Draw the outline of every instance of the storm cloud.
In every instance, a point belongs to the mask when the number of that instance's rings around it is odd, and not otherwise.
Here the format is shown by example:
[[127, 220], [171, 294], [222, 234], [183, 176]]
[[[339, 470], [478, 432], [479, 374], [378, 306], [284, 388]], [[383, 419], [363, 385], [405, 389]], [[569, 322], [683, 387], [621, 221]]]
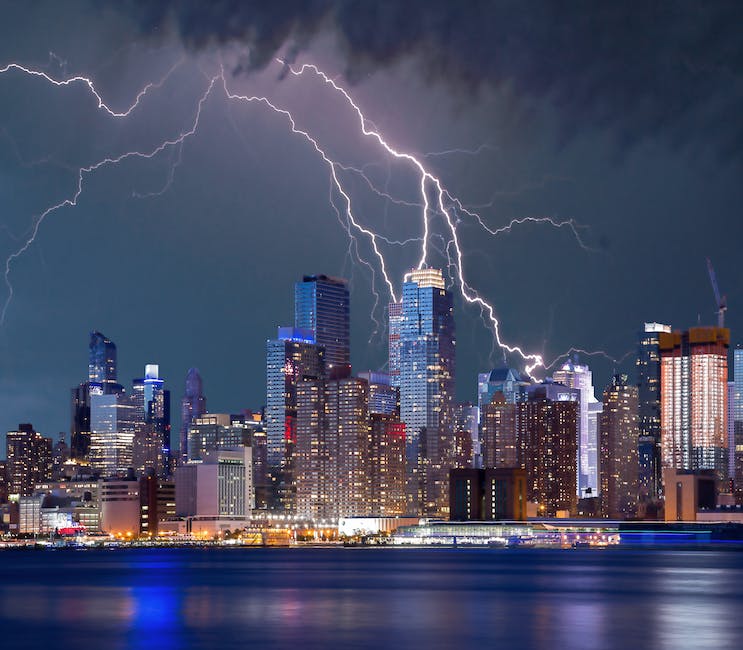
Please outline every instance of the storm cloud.
[[695, 3], [691, 2], [605, 3], [578, 1], [569, 3], [426, 0], [389, 1], [345, 0], [297, 0], [271, 3], [260, 0], [160, 0], [131, 0], [119, 7], [133, 18], [144, 34], [163, 39], [175, 36], [192, 49], [232, 43], [242, 44], [250, 50], [249, 67], [262, 68], [278, 53], [291, 56], [303, 51], [315, 36], [333, 33], [344, 58], [346, 79], [353, 84], [372, 71], [389, 67], [405, 59], [416, 59], [424, 78], [476, 93], [486, 87], [511, 89], [526, 107], [544, 102], [555, 108], [565, 137], [570, 138], [586, 128], [610, 129], [614, 142], [624, 149], [649, 136], [662, 136], [672, 147], [695, 149], [709, 146], [719, 158], [743, 160], [743, 41], [740, 37], [743, 4], [736, 2]]

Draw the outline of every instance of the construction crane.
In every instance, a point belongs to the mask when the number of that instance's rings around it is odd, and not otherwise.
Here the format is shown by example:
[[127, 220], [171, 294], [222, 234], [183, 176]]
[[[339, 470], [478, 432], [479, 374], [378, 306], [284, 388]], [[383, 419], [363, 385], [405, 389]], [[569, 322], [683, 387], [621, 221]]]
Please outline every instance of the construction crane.
[[717, 282], [716, 275], [710, 259], [707, 257], [707, 266], [710, 279], [714, 293], [717, 307], [718, 319], [718, 327], [723, 329], [724, 323], [725, 313], [727, 309], [726, 295], [721, 296]]

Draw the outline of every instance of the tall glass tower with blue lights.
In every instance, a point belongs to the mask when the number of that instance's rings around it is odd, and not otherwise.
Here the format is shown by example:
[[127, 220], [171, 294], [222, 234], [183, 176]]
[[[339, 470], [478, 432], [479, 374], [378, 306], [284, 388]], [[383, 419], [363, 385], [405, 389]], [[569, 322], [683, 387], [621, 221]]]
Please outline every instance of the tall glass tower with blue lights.
[[306, 275], [302, 281], [295, 284], [295, 328], [313, 331], [316, 344], [325, 348], [325, 361], [328, 371], [332, 373], [333, 368], [350, 367], [350, 300], [347, 280], [323, 275]]
[[409, 513], [445, 516], [448, 505], [448, 464], [453, 437], [452, 422], [455, 368], [455, 330], [452, 295], [446, 290], [442, 272], [437, 269], [417, 269], [406, 274], [403, 286], [401, 306], [389, 312], [400, 320], [393, 325], [399, 333], [399, 341], [391, 361], [399, 370], [400, 404], [401, 419], [406, 425], [406, 488]]

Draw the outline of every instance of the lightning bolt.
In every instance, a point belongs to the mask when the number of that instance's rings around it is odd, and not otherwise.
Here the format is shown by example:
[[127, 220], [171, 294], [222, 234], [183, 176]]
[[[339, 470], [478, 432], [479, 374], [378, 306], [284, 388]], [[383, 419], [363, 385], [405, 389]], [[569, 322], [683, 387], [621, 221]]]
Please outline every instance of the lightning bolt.
[[[313, 64], [305, 64], [297, 68], [278, 60], [291, 76], [300, 77], [310, 72], [340, 95], [357, 116], [361, 133], [376, 142], [390, 158], [409, 164], [418, 176], [417, 190], [420, 200], [406, 201], [376, 187], [363, 170], [334, 160], [309, 131], [300, 127], [290, 110], [277, 104], [266, 96], [241, 94], [229, 88], [224, 68], [220, 63], [218, 74], [212, 76], [197, 104], [193, 121], [190, 128], [146, 151], [129, 151], [119, 155], [105, 158], [78, 170], [75, 190], [71, 195], [42, 212], [34, 221], [30, 236], [5, 262], [5, 277], [8, 295], [0, 314], [0, 324], [4, 323], [8, 306], [13, 296], [13, 288], [10, 279], [11, 266], [33, 243], [44, 220], [59, 209], [77, 205], [88, 177], [101, 168], [116, 165], [130, 158], [152, 158], [169, 148], [178, 147], [178, 160], [173, 165], [164, 187], [151, 195], [163, 193], [170, 187], [175, 169], [180, 164], [183, 142], [197, 132], [203, 106], [218, 83], [227, 99], [234, 102], [261, 104], [286, 120], [292, 133], [304, 139], [314, 150], [326, 165], [329, 173], [329, 200], [338, 220], [350, 238], [349, 251], [353, 250], [356, 258], [369, 269], [375, 302], [372, 317], [378, 329], [379, 325], [374, 316], [380, 297], [375, 285], [375, 271], [373, 265], [361, 256], [356, 235], [366, 238], [377, 262], [388, 293], [393, 301], [400, 301], [390, 276], [381, 244], [403, 246], [410, 243], [420, 243], [419, 270], [427, 266], [431, 248], [446, 256], [448, 276], [466, 302], [477, 307], [493, 332], [495, 343], [506, 353], [520, 355], [530, 376], [539, 366], [546, 370], [558, 361], [546, 366], [542, 355], [529, 352], [504, 340], [494, 306], [479, 294], [466, 280], [463, 250], [458, 226], [463, 222], [458, 215], [466, 215], [491, 236], [498, 236], [524, 224], [531, 223], [569, 229], [582, 249], [591, 250], [580, 237], [579, 227], [572, 219], [559, 220], [546, 216], [517, 218], [498, 228], [491, 228], [478, 213], [468, 208], [445, 187], [441, 179], [426, 167], [422, 161], [427, 156], [461, 153], [476, 155], [490, 145], [484, 145], [476, 150], [455, 149], [418, 156], [392, 147], [343, 87]], [[362, 224], [355, 212], [351, 194], [344, 186], [342, 174], [359, 174], [372, 191], [385, 200], [400, 206], [421, 210], [422, 235], [402, 240], [387, 237]], [[91, 79], [82, 75], [59, 80], [46, 73], [13, 62], [0, 69], [0, 75], [13, 71], [39, 78], [56, 87], [79, 84], [87, 88], [96, 101], [98, 108], [115, 118], [124, 118], [130, 115], [150, 91], [162, 85], [178, 66], [178, 61], [161, 81], [148, 83], [138, 92], [133, 102], [123, 110], [116, 110], [106, 103]], [[431, 231], [431, 219], [436, 216], [442, 218], [447, 231], [446, 238]], [[440, 249], [432, 243], [433, 237], [441, 237], [444, 248]]]

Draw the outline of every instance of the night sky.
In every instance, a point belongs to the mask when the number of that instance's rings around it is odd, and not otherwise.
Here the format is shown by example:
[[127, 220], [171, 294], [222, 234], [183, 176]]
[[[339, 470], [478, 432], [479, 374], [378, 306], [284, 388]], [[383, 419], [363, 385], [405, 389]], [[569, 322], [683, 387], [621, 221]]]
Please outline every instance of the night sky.
[[[600, 356], [588, 357], [599, 394], [615, 368], [631, 372], [636, 336], [644, 321], [668, 322], [678, 328], [715, 323], [715, 305], [704, 258], [711, 257], [730, 308], [727, 319], [735, 344], [743, 331], [743, 275], [740, 270], [743, 217], [743, 12], [738, 2], [572, 3], [494, 2], [257, 2], [0, 2], [0, 68], [13, 61], [60, 79], [89, 75], [109, 107], [122, 112], [148, 82], [165, 82], [149, 91], [127, 119], [114, 118], [101, 109], [84, 84], [57, 87], [13, 69], [0, 75], [0, 255], [4, 260], [23, 247], [43, 210], [75, 194], [79, 168], [131, 150], [149, 151], [192, 126], [199, 99], [222, 61], [231, 91], [266, 97], [291, 113], [336, 161], [364, 170], [373, 185], [404, 202], [420, 201], [415, 173], [360, 133], [357, 117], [339, 95], [313, 75], [295, 77], [273, 58], [316, 64], [345, 87], [392, 146], [417, 156], [463, 204], [477, 211], [492, 229], [529, 215], [577, 222], [582, 246], [569, 229], [528, 223], [492, 238], [464, 214], [458, 227], [467, 283], [496, 307], [505, 340], [552, 360], [571, 347], [604, 351], [620, 365]], [[387, 352], [383, 305], [389, 300], [367, 238], [359, 237], [358, 253], [373, 266], [380, 300], [375, 309], [370, 269], [357, 261], [345, 228], [329, 202], [329, 168], [305, 140], [290, 132], [286, 118], [259, 104], [229, 102], [217, 88], [203, 104], [198, 131], [180, 147], [169, 147], [150, 160], [128, 160], [88, 174], [78, 204], [50, 213], [31, 245], [9, 264], [13, 294], [0, 329], [0, 431], [31, 421], [45, 435], [69, 430], [69, 388], [86, 379], [88, 332], [99, 329], [118, 344], [120, 382], [128, 386], [148, 363], [158, 363], [172, 393], [174, 432], [187, 368], [199, 367], [211, 412], [261, 407], [265, 399], [265, 340], [293, 319], [293, 283], [309, 272], [348, 277], [351, 283], [352, 359], [356, 371], [383, 366]], [[476, 373], [504, 363], [478, 310], [456, 299], [458, 398], [476, 400]], [[340, 172], [360, 222], [393, 240], [421, 237], [421, 210], [383, 200], [353, 171]], [[381, 246], [398, 293], [403, 272], [419, 263], [420, 242]], [[444, 222], [433, 214], [430, 264], [446, 267]], [[8, 288], [0, 283], [0, 302], [8, 298]]]

